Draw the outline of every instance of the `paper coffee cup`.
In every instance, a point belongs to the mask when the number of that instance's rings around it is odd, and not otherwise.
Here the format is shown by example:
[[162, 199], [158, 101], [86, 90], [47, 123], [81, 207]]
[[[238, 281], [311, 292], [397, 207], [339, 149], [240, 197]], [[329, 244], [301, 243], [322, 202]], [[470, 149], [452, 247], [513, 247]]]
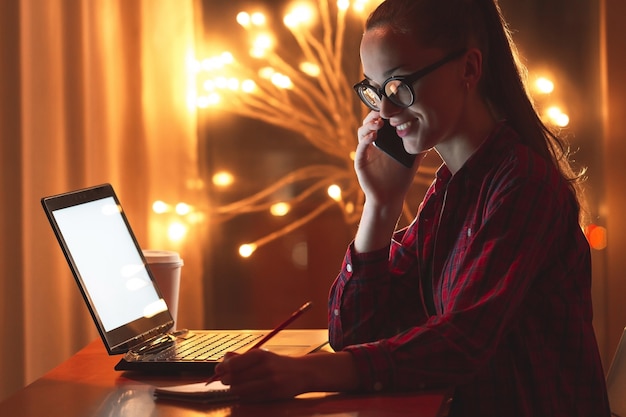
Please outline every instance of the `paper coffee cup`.
[[152, 274], [167, 306], [174, 320], [174, 325], [172, 329], [177, 329], [177, 318], [179, 299], [181, 269], [183, 262], [178, 253], [171, 251], [146, 249], [142, 251], [148, 267]]

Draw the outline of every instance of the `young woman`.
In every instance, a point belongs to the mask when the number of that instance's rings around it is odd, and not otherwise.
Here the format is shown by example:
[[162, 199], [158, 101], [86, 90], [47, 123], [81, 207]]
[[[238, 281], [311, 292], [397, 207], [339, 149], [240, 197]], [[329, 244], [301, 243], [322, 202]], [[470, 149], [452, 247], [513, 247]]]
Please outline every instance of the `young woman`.
[[[312, 390], [349, 391], [409, 390], [433, 387], [455, 387], [451, 416], [609, 416], [603, 371], [592, 325], [590, 250], [579, 225], [578, 178], [568, 164], [566, 144], [542, 125], [527, 95], [509, 33], [495, 0], [385, 0], [368, 19], [360, 48], [365, 79], [354, 88], [370, 110], [358, 132], [355, 168], [366, 199], [358, 231], [346, 254], [341, 271], [332, 288], [329, 305], [329, 335], [335, 353], [315, 354], [300, 358], [287, 358], [261, 351], [231, 357], [218, 367], [222, 380], [245, 399], [281, 398]], [[407, 192], [423, 156], [432, 149], [444, 160], [413, 221], [407, 229], [395, 230]], [[412, 168], [405, 168], [372, 145], [385, 118], [394, 126], [407, 151], [418, 156]]]

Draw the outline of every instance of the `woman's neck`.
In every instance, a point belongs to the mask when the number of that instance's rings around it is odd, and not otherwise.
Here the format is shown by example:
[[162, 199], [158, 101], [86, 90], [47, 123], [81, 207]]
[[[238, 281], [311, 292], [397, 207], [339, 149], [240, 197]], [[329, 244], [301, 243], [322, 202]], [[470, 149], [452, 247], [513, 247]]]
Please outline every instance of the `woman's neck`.
[[493, 114], [482, 100], [480, 104], [475, 106], [460, 119], [454, 132], [449, 139], [442, 142], [435, 147], [435, 149], [452, 174], [456, 173], [465, 163], [474, 152], [476, 151], [497, 125], [497, 121]]

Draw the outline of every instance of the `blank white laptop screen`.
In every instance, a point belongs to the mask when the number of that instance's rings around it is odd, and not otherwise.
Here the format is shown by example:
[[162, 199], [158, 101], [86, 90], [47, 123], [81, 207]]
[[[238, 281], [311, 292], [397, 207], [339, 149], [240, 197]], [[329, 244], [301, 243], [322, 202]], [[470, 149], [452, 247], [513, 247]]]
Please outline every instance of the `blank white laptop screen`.
[[160, 298], [155, 289], [121, 215], [119, 207], [111, 196], [101, 199], [54, 211], [53, 216], [63, 233], [64, 238], [82, 278], [87, 291], [97, 311], [102, 324], [107, 332], [144, 317], [151, 317], [168, 309], [164, 301]]

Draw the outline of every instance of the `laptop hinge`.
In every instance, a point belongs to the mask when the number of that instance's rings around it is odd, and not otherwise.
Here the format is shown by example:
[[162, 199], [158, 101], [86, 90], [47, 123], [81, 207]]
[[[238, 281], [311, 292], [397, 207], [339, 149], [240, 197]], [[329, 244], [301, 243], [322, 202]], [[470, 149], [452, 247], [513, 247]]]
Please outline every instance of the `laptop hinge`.
[[173, 327], [173, 321], [166, 324], [150, 330], [118, 345], [114, 346], [111, 350], [113, 353], [120, 354], [128, 352], [132, 348], [149, 340], [160, 336], [168, 332]]

